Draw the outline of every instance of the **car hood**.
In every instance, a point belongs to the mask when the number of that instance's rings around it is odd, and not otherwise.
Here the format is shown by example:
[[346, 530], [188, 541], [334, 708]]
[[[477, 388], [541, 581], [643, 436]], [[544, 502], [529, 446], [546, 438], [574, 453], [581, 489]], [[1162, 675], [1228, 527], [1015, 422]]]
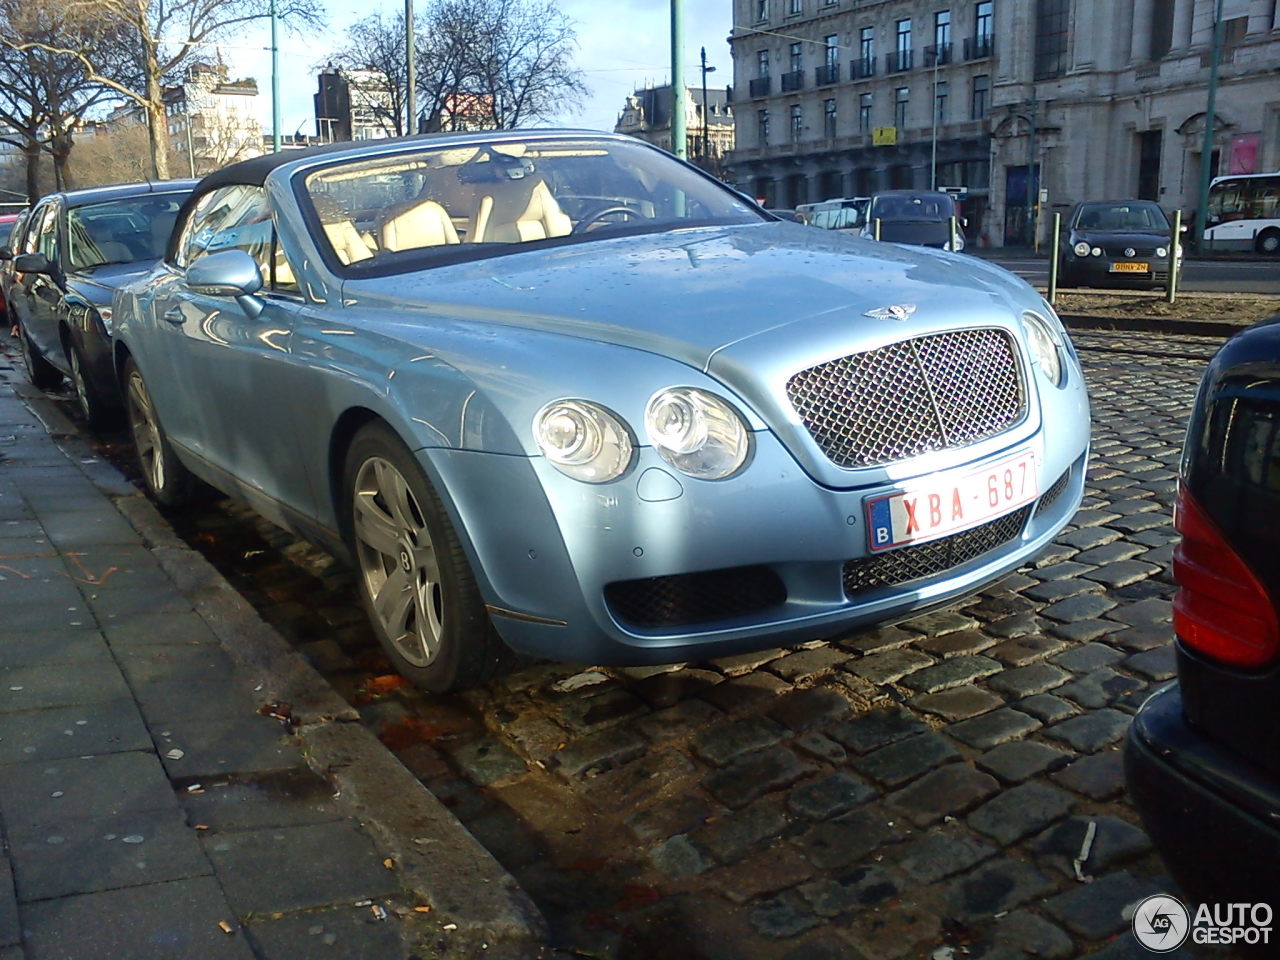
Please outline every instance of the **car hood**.
[[157, 263], [156, 259], [119, 264], [108, 264], [89, 271], [72, 274], [68, 278], [68, 285], [95, 306], [111, 306], [114, 291], [151, 270]]
[[[1003, 270], [969, 258], [887, 245], [784, 222], [717, 228], [696, 228], [536, 249], [404, 275], [346, 282], [342, 292], [347, 306], [384, 311], [383, 317], [441, 316], [613, 343], [665, 355], [706, 371], [714, 354], [742, 341], [803, 324], [782, 339], [808, 338], [821, 326], [836, 325], [846, 340], [865, 327], [879, 337], [888, 322], [898, 337], [910, 336], [916, 323], [867, 318], [866, 312], [907, 303], [936, 325], [939, 318], [1012, 317], [1015, 305], [1039, 302], [1025, 283]], [[388, 334], [416, 341], [417, 319], [382, 319], [373, 321]]]

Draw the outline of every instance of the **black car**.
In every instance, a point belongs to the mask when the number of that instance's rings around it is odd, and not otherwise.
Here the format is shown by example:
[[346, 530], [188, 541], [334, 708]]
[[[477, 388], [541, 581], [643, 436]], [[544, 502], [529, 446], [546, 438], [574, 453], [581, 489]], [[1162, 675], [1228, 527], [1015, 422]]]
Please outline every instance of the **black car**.
[[66, 375], [72, 379], [82, 411], [92, 427], [102, 425], [120, 406], [110, 347], [111, 300], [115, 289], [148, 270], [165, 252], [174, 220], [197, 180], [176, 180], [118, 185], [50, 194], [40, 201], [0, 253], [6, 260], [4, 296], [10, 321], [17, 329], [27, 371], [33, 384], [44, 389], [54, 386]]
[[[862, 227], [862, 236], [887, 242], [903, 243], [947, 250], [952, 250], [952, 223], [955, 229], [954, 248], [957, 252], [964, 250], [965, 242], [962, 229], [965, 222], [959, 217], [954, 198], [948, 193], [926, 191], [894, 190], [874, 194], [868, 205]], [[876, 236], [877, 223], [880, 231]]]
[[1280, 319], [1280, 315], [1229, 340], [1211, 363], [1201, 384], [1190, 423], [1174, 520], [1183, 540], [1174, 553], [1174, 574], [1179, 586], [1172, 610], [1179, 681], [1147, 701], [1133, 722], [1125, 749], [1128, 790], [1155, 844], [1176, 879], [1190, 895], [1208, 903], [1280, 903], [1280, 647]]
[[1141, 200], [1093, 201], [1078, 203], [1066, 218], [1060, 251], [1059, 286], [1132, 287], [1150, 289], [1167, 286], [1169, 279], [1169, 262], [1172, 228], [1163, 210], [1155, 202]]

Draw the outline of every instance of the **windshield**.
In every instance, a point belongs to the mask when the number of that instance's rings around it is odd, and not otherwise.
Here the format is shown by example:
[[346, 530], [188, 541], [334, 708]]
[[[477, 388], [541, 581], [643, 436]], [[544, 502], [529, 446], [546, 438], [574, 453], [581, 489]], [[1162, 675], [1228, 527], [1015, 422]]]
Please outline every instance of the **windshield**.
[[428, 263], [491, 255], [542, 242], [559, 242], [698, 225], [761, 222], [761, 215], [740, 197], [651, 147], [635, 143], [587, 139], [531, 139], [438, 148], [353, 159], [310, 174], [304, 181], [305, 190], [335, 258], [355, 271], [386, 272], [419, 268]]
[[1089, 204], [1082, 206], [1076, 222], [1077, 228], [1084, 230], [1150, 232], [1168, 232], [1169, 226], [1163, 212], [1157, 205], [1149, 203], [1110, 203], [1106, 204]]
[[153, 194], [72, 208], [67, 212], [68, 232], [68, 262], [73, 271], [85, 271], [104, 265], [158, 259], [163, 256], [178, 212], [188, 193]]
[[944, 222], [954, 215], [954, 204], [950, 197], [944, 194], [912, 194], [908, 195], [883, 195], [873, 198], [870, 218], [885, 221]]

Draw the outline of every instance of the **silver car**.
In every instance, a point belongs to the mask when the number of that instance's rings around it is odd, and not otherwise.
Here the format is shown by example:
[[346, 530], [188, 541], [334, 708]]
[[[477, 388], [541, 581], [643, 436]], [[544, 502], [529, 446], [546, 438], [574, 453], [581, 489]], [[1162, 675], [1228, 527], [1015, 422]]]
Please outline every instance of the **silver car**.
[[570, 131], [495, 132], [350, 144], [256, 158], [206, 177], [179, 219], [170, 258], [115, 298], [116, 357], [146, 482], [158, 501], [177, 504], [197, 476], [355, 564], [371, 622], [400, 671], [433, 691], [476, 683], [494, 672], [507, 648], [570, 662], [647, 664], [709, 658], [869, 627], [976, 592], [1036, 555], [1072, 517], [1081, 497], [1089, 435], [1088, 401], [1074, 349], [1053, 311], [1026, 283], [992, 265], [940, 252], [895, 247], [779, 221], [691, 166], [632, 138]]

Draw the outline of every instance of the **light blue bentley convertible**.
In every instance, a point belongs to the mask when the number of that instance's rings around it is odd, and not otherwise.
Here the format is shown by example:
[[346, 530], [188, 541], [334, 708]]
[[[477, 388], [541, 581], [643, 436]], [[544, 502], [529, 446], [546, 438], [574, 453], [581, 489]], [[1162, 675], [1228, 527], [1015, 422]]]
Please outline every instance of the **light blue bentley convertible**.
[[632, 138], [569, 131], [506, 132], [348, 144], [254, 158], [204, 178], [179, 217], [165, 262], [115, 298], [115, 357], [146, 482], [157, 501], [178, 504], [196, 476], [354, 563], [373, 626], [400, 671], [425, 689], [446, 690], [484, 680], [511, 649], [569, 662], [642, 664], [704, 659], [870, 627], [966, 596], [1029, 560], [1070, 520], [1081, 498], [1089, 437], [1088, 401], [1074, 349], [1049, 305], [1019, 278], [969, 257], [865, 241], [777, 220], [692, 167]]

